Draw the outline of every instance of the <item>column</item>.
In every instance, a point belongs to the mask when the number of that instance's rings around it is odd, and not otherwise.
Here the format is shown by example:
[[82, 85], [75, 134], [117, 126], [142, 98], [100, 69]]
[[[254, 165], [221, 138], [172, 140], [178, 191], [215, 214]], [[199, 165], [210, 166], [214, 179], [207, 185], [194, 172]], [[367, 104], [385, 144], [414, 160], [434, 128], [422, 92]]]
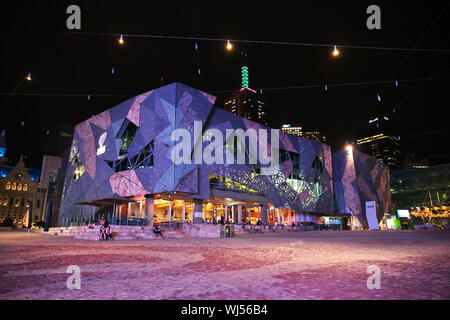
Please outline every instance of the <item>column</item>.
[[194, 220], [194, 216], [195, 204], [193, 201], [191, 204], [191, 222], [195, 221]]
[[251, 224], [251, 208], [248, 208], [248, 212], [249, 224]]
[[203, 222], [202, 219], [203, 205], [203, 201], [200, 199], [194, 199], [194, 208], [193, 223], [200, 224]]
[[140, 200], [139, 203], [139, 218], [142, 218], [142, 208], [143, 210], [142, 206], [143, 208], [143, 204], [142, 202], [144, 201]]
[[260, 205], [256, 208], [258, 208], [258, 220], [261, 220], [261, 205]]
[[240, 224], [242, 223], [242, 205], [238, 205], [237, 208], [237, 223]]
[[213, 221], [216, 222], [217, 222], [217, 206], [215, 205], [213, 205]]
[[261, 204], [261, 220], [266, 223], [268, 223], [268, 206], [267, 204], [263, 204], [262, 206]]
[[234, 213], [234, 205], [232, 205], [231, 208], [231, 218], [234, 224], [236, 221], [236, 219]]
[[187, 202], [183, 201], [182, 214], [182, 220], [183, 222], [186, 221], [186, 203]]
[[145, 208], [145, 215], [147, 222], [147, 226], [152, 227], [153, 227], [154, 217], [154, 195], [150, 194], [146, 194], [145, 197], [146, 201]]
[[169, 205], [168, 218], [169, 221], [172, 221], [172, 201], [169, 201]]
[[224, 209], [224, 216], [225, 224], [228, 220], [228, 206], [225, 206]]

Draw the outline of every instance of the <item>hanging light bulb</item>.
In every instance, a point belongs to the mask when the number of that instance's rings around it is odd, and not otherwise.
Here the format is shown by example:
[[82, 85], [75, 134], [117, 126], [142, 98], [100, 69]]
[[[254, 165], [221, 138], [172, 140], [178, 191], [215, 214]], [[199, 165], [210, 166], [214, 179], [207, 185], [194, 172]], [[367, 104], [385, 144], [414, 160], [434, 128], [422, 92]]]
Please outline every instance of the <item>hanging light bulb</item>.
[[394, 108], [393, 111], [394, 115], [396, 111], [396, 108]]
[[91, 96], [89, 94], [88, 97], [87, 97], [90, 102], [90, 100]]
[[378, 101], [381, 101], [381, 98], [379, 94], [377, 94], [377, 97]]
[[260, 94], [264, 93], [263, 92], [262, 88], [261, 90], [260, 88]]
[[198, 73], [200, 76], [201, 71], [200, 73], [200, 68], [198, 68]]
[[22, 121], [21, 126], [24, 126], [24, 121]]
[[124, 44], [123, 36], [121, 33], [119, 40], [118, 39], [119, 44], [122, 44], [120, 45]]
[[397, 87], [398, 85], [398, 81], [396, 79], [395, 84]]
[[324, 86], [325, 91], [327, 91], [328, 87], [327, 89], [327, 85]]
[[232, 45], [228, 39], [227, 41], [227, 47], [226, 45], [227, 50], [231, 50], [233, 46]]
[[336, 57], [337, 56], [341, 53], [340, 52], [337, 48], [335, 44], [334, 49], [332, 53], [332, 55]]
[[195, 44], [195, 50], [198, 50], [198, 46], [196, 41]]
[[31, 81], [32, 80], [31, 76], [31, 72], [27, 75], [26, 80]]
[[47, 129], [46, 134], [49, 135], [49, 130], [48, 131]]
[[112, 74], [116, 73], [115, 72], [115, 70], [113, 66], [112, 68]]

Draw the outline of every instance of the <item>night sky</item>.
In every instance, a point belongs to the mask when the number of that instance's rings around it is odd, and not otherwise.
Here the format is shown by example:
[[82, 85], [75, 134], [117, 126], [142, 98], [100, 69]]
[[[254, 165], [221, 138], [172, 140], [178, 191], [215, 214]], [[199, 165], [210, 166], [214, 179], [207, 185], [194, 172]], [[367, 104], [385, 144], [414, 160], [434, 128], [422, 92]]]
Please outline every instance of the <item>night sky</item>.
[[[215, 94], [221, 101], [232, 93], [214, 93], [218, 91], [240, 89], [241, 50], [247, 51], [250, 83], [253, 89], [369, 81], [389, 80], [401, 63], [405, 61], [392, 80], [430, 77], [435, 75], [450, 78], [450, 52], [410, 52], [343, 48], [338, 58], [330, 57], [331, 48], [235, 43], [232, 51], [227, 51], [223, 42], [198, 41], [201, 78], [197, 72], [197, 58], [193, 40], [125, 38], [125, 45], [119, 45], [116, 37], [87, 35], [82, 33], [90, 32], [123, 34], [140, 34], [319, 43], [325, 44], [411, 48], [423, 37], [417, 48], [450, 49], [450, 7], [445, 11], [430, 30], [426, 32], [440, 12], [446, 7], [448, 1], [302, 1], [300, 6], [292, 6], [297, 2], [223, 1], [124, 1], [116, 5], [109, 1], [15, 1], [2, 4], [2, 24], [0, 72], [0, 130], [6, 129], [9, 159], [14, 163], [22, 153], [27, 156], [26, 165], [40, 169], [47, 130], [55, 130], [61, 122], [76, 124], [133, 96], [160, 86], [162, 76], [165, 84], [176, 81]], [[387, 114], [397, 107], [395, 117], [392, 121], [394, 133], [401, 136], [401, 151], [425, 155], [435, 164], [450, 162], [449, 144], [450, 130], [448, 116], [450, 79], [401, 83], [396, 88], [393, 82], [384, 88], [381, 103], [375, 100], [384, 84], [339, 87], [317, 88], [263, 91], [272, 127], [278, 127], [283, 123], [298, 123], [307, 129], [319, 130], [325, 134], [334, 151], [366, 131], [369, 119]], [[81, 7], [81, 34], [66, 34], [66, 7], [75, 3]], [[375, 3], [381, 7], [381, 30], [369, 30], [366, 26], [366, 7]], [[79, 94], [83, 96], [6, 96], [17, 87], [16, 93]], [[33, 81], [22, 81], [31, 70]], [[117, 95], [108, 97], [94, 95]], [[113, 66], [116, 74], [110, 73]]]

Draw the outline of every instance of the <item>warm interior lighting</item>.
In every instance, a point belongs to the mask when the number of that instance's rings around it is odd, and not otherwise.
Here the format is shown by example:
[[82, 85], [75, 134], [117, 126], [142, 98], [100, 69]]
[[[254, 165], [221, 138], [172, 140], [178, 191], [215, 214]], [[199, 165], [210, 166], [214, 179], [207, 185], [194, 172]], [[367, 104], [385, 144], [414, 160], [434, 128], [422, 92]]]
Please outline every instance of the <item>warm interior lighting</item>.
[[337, 56], [341, 53], [340, 52], [337, 48], [338, 47], [334, 46], [334, 49], [332, 53], [333, 56]]
[[346, 149], [348, 152], [352, 152], [353, 148], [352, 145], [348, 145], [347, 144]]
[[232, 45], [229, 40], [227, 40], [227, 44], [226, 48], [229, 50], [231, 50], [233, 46]]
[[121, 33], [120, 38], [118, 41], [120, 44], [124, 44], [123, 36]]

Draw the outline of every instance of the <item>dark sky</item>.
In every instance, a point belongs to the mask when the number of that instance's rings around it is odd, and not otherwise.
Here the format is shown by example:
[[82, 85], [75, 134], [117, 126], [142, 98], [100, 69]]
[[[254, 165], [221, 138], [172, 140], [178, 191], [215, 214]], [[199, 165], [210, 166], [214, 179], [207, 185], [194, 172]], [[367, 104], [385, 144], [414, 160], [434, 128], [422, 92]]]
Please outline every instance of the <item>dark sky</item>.
[[[330, 83], [388, 80], [408, 55], [408, 51], [385, 51], [361, 49], [342, 49], [339, 58], [330, 57], [330, 48], [234, 43], [233, 51], [227, 51], [223, 42], [199, 41], [201, 80], [197, 73], [197, 59], [193, 41], [139, 38], [125, 38], [125, 46], [118, 45], [117, 38], [77, 34], [66, 34], [66, 7], [72, 3], [81, 6], [81, 32], [144, 34], [321, 43], [328, 44], [412, 48], [446, 5], [448, 1], [302, 1], [300, 6], [294, 6], [294, 1], [263, 2], [259, 1], [193, 1], [178, 1], [126, 1], [119, 4], [109, 1], [16, 1], [2, 4], [2, 20], [0, 83], [1, 101], [32, 71], [33, 81], [20, 84], [16, 93], [50, 93], [124, 95], [115, 97], [93, 96], [90, 101], [86, 97], [28, 96], [11, 96], [0, 107], [0, 130], [6, 129], [9, 157], [16, 162], [21, 153], [27, 155], [27, 165], [40, 168], [46, 131], [55, 129], [61, 121], [76, 124], [135, 95], [159, 87], [162, 75], [167, 83], [177, 81], [209, 92], [238, 89], [240, 85], [240, 51], [247, 51], [251, 88], [267, 88]], [[319, 88], [264, 91], [264, 97], [269, 106], [270, 119], [274, 128], [285, 122], [300, 123], [303, 127], [323, 131], [333, 149], [341, 148], [346, 140], [350, 140], [366, 129], [369, 118], [385, 115], [415, 90], [398, 108], [392, 123], [396, 134], [400, 135], [403, 151], [426, 155], [436, 164], [450, 161], [449, 143], [450, 127], [445, 111], [449, 108], [449, 80], [426, 81], [417, 91], [420, 82], [400, 83], [399, 87], [389, 84], [382, 93], [382, 102], [373, 102], [383, 85], [330, 87], [327, 92]], [[413, 52], [393, 79], [425, 78], [443, 72], [439, 77], [450, 77], [450, 53]], [[424, 36], [418, 47], [449, 49], [450, 9], [448, 9]], [[367, 30], [366, 25], [366, 7], [375, 3], [381, 7], [381, 30]], [[227, 94], [216, 94], [221, 100]], [[113, 66], [116, 74], [110, 74]]]

